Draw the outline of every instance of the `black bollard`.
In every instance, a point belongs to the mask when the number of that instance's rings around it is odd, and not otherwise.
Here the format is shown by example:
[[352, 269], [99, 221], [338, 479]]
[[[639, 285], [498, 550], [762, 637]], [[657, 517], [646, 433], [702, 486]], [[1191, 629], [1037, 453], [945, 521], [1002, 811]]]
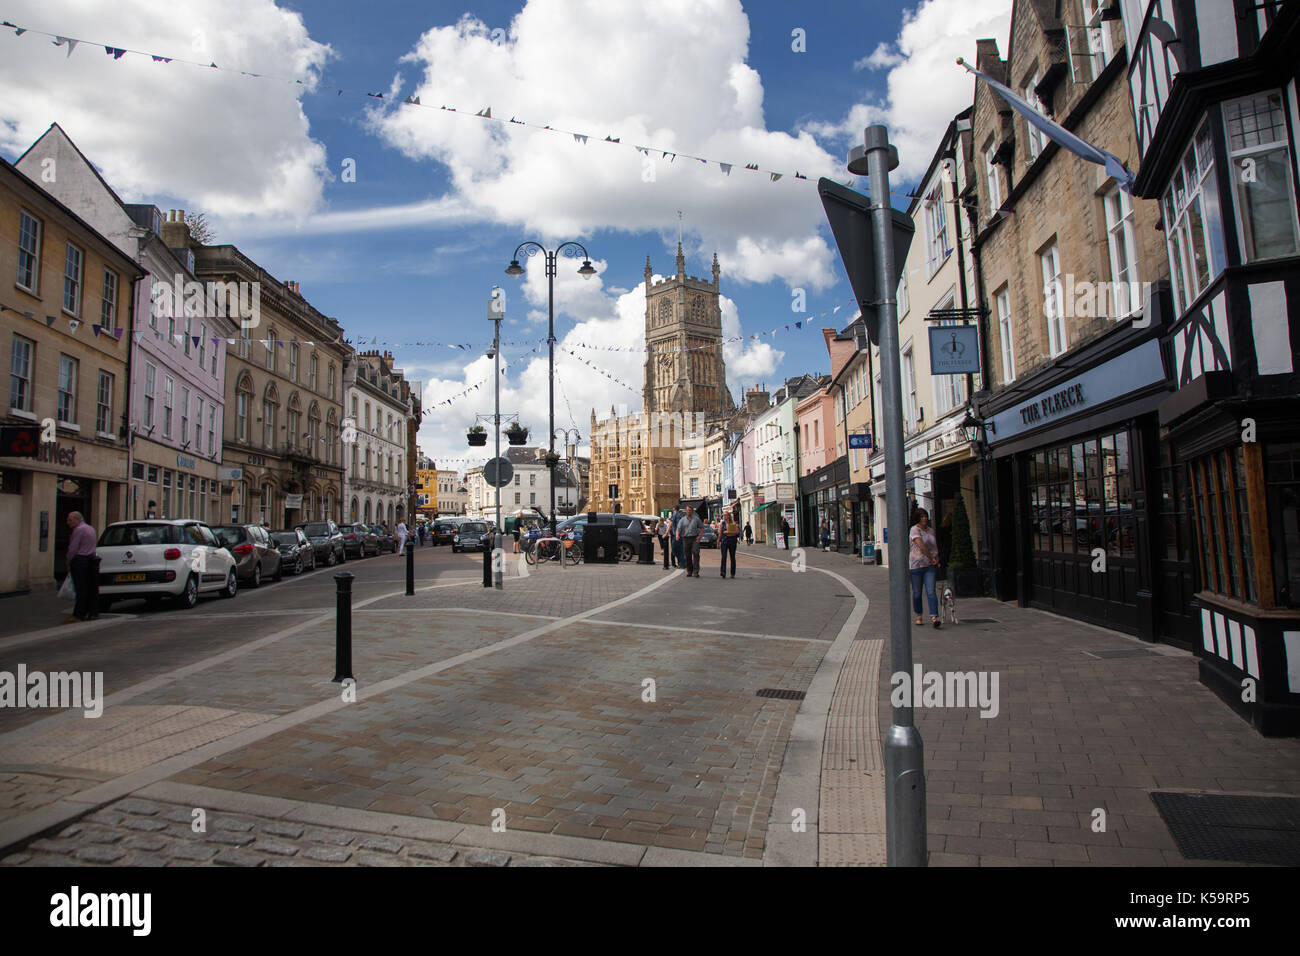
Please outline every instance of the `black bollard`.
[[492, 577], [492, 554], [490, 548], [484, 547], [483, 554], [483, 587], [490, 588], [493, 586]]
[[335, 574], [336, 588], [336, 672], [332, 682], [340, 682], [354, 678], [352, 671], [352, 656], [351, 601], [353, 573], [344, 571]]
[[414, 545], [408, 540], [406, 548], [406, 595], [411, 597], [414, 593]]

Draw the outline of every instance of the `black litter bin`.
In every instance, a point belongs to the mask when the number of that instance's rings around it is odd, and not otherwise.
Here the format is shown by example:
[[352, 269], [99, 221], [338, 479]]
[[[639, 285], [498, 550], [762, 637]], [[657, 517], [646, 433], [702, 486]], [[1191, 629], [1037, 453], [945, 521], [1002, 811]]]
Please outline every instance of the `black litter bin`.
[[617, 563], [619, 559], [618, 552], [617, 527], [613, 524], [594, 524], [588, 523], [585, 527], [583, 533], [584, 563]]
[[655, 563], [654, 559], [655, 537], [647, 532], [642, 532], [641, 539], [639, 545], [639, 551], [638, 564], [647, 565], [651, 565]]

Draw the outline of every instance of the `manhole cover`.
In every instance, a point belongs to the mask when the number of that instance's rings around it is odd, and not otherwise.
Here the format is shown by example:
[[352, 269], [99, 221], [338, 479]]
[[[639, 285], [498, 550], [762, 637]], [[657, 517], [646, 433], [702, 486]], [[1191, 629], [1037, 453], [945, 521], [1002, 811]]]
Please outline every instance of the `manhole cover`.
[[805, 692], [788, 689], [778, 689], [766, 688], [758, 690], [756, 696], [760, 697], [793, 700], [801, 700], [805, 698]]
[[1300, 797], [1269, 797], [1153, 792], [1151, 797], [1185, 858], [1285, 866], [1300, 866]]
[[1158, 656], [1149, 651], [1144, 649], [1117, 649], [1113, 650], [1087, 650], [1083, 653], [1099, 658], [1106, 659], [1132, 658], [1151, 656]]

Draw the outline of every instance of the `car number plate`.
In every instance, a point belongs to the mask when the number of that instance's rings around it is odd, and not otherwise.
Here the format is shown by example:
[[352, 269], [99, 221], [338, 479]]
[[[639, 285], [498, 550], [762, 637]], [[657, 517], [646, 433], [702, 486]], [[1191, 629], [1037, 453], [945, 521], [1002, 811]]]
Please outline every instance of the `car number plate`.
[[143, 573], [126, 573], [124, 574], [117, 574], [115, 578], [115, 583], [127, 583], [142, 582], [146, 580], [146, 575]]

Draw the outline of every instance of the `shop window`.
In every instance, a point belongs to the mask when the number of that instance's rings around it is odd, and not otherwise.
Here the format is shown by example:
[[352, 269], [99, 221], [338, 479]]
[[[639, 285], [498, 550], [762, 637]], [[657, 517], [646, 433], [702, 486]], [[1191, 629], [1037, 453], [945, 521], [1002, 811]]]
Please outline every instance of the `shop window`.
[[1271, 542], [1275, 587], [1279, 606], [1300, 607], [1300, 443], [1269, 444], [1265, 449], [1269, 526], [1277, 530]]
[[33, 387], [32, 383], [35, 343], [15, 333], [12, 343], [10, 393], [9, 402], [11, 409], [31, 412], [33, 404]]
[[80, 312], [83, 264], [83, 251], [69, 242], [66, 247], [63, 306], [64, 311], [74, 316], [78, 316]]
[[1035, 451], [1028, 460], [1028, 483], [1033, 520], [1030, 534], [1032, 550], [1089, 557], [1098, 547], [1115, 557], [1135, 558], [1136, 536], [1128, 433], [1124, 431], [1085, 438], [1067, 445]]
[[20, 214], [20, 224], [16, 284], [27, 291], [35, 294], [38, 287], [42, 226], [42, 222], [24, 210]]
[[1246, 500], [1244, 456], [1242, 447], [1222, 450], [1189, 463], [1197, 528], [1202, 584], [1204, 589], [1224, 596], [1253, 603], [1258, 600], [1255, 565], [1249, 530], [1249, 516]]

